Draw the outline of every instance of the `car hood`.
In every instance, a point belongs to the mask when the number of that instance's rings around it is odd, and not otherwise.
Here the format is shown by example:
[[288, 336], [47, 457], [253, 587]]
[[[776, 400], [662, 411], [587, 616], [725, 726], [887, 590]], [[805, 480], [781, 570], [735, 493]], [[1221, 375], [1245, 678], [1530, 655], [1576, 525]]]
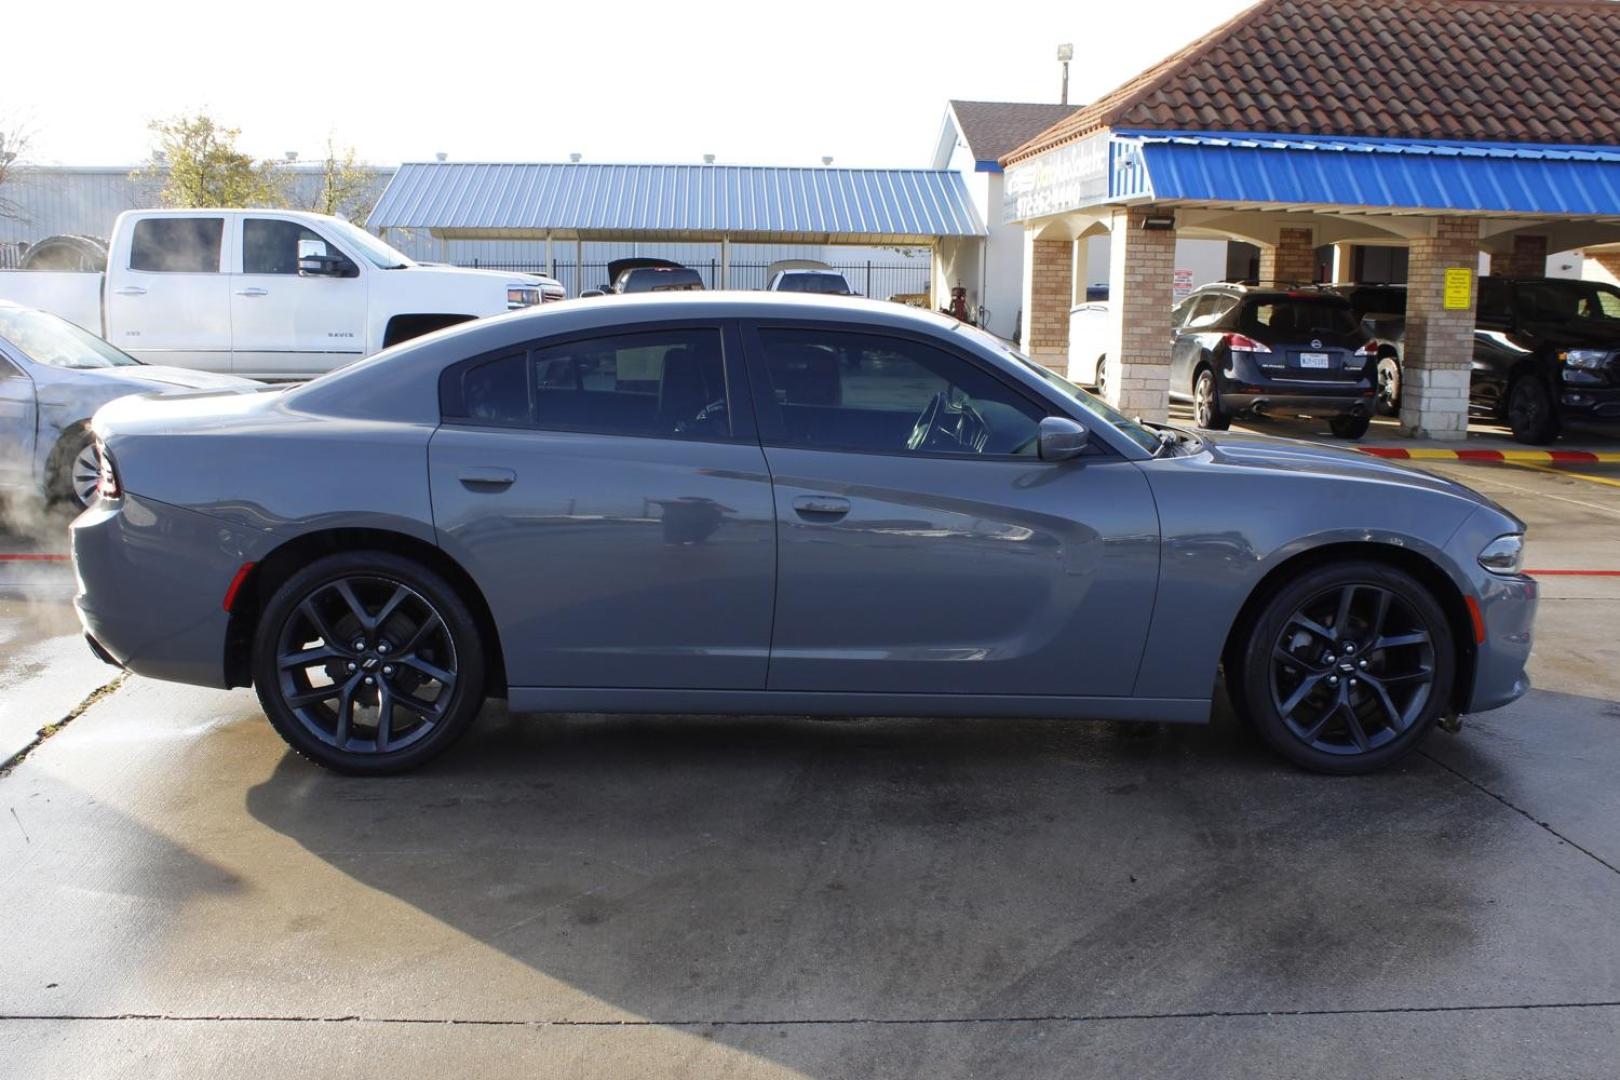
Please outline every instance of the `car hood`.
[[[51, 371], [49, 381], [38, 379], [40, 405], [45, 408], [86, 415], [101, 404], [122, 396], [187, 391], [242, 392], [259, 390], [262, 384], [243, 378], [188, 369], [140, 365], [116, 368], [90, 369], [56, 369]], [[69, 420], [83, 418], [76, 415]]]
[[555, 284], [555, 279], [540, 274], [448, 266], [440, 264], [416, 264], [393, 272], [417, 274], [433, 274], [453, 278], [471, 280], [499, 280], [507, 283], [518, 282], [537, 285], [549, 282]]
[[1248, 434], [1213, 434], [1199, 431], [1216, 463], [1279, 470], [1352, 480], [1381, 482], [1448, 495], [1501, 510], [1493, 501], [1463, 484], [1400, 462], [1374, 456], [1358, 450], [1343, 449], [1309, 441]]
[[[262, 384], [256, 381], [234, 376], [182, 368], [151, 365], [107, 370], [101, 373], [108, 379], [132, 384], [141, 390], [172, 388], [203, 390], [257, 390]], [[92, 375], [96, 372], [85, 372]]]
[[1512, 335], [1518, 344], [1532, 351], [1540, 344], [1547, 344], [1556, 347], [1571, 347], [1590, 346], [1602, 348], [1620, 348], [1620, 324], [1606, 324], [1601, 322], [1572, 320], [1567, 322], [1526, 322], [1520, 331]]

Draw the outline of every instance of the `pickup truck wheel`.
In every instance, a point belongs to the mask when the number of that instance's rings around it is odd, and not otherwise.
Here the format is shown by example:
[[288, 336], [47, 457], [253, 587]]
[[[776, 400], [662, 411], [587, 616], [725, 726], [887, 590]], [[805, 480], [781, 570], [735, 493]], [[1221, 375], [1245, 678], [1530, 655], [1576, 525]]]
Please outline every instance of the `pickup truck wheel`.
[[1400, 362], [1395, 355], [1386, 354], [1378, 359], [1376, 368], [1377, 400], [1376, 410], [1380, 415], [1391, 416], [1398, 416], [1400, 411], [1401, 376]]
[[1506, 413], [1508, 425], [1517, 441], [1533, 445], [1543, 445], [1553, 442], [1558, 436], [1561, 426], [1556, 406], [1551, 393], [1542, 379], [1533, 374], [1525, 374], [1514, 380], [1509, 389]]
[[436, 573], [410, 559], [382, 551], [356, 551], [322, 557], [289, 578], [272, 594], [257, 625], [253, 649], [253, 681], [262, 705], [273, 726], [296, 751], [333, 771], [365, 775], [391, 774], [411, 769], [442, 753], [469, 727], [484, 701], [485, 662], [476, 620], [456, 590]]
[[100, 474], [100, 458], [92, 433], [86, 428], [65, 437], [53, 453], [48, 494], [51, 500], [65, 503], [82, 510], [89, 507], [95, 500]]

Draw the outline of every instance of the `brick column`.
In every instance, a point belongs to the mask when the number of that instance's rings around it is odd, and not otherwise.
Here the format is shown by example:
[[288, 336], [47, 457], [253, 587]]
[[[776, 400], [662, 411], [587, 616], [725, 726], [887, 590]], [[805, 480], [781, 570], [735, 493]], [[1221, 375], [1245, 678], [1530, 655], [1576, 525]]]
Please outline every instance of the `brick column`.
[[1444, 276], [1447, 268], [1463, 267], [1474, 273], [1478, 264], [1479, 223], [1467, 218], [1438, 218], [1432, 235], [1411, 241], [1407, 301], [1405, 351], [1402, 357], [1402, 401], [1400, 422], [1403, 433], [1416, 437], [1451, 441], [1467, 437], [1467, 405], [1478, 285], [1472, 289], [1468, 308], [1448, 311], [1443, 306]]
[[1493, 276], [1519, 278], [1537, 278], [1546, 276], [1546, 262], [1548, 255], [1548, 238], [1543, 235], [1516, 234], [1513, 238], [1513, 250], [1500, 256], [1492, 255], [1491, 270]]
[[1111, 227], [1110, 252], [1110, 308], [1111, 330], [1106, 383], [1109, 401], [1128, 415], [1161, 422], [1168, 418], [1170, 326], [1177, 233], [1173, 230], [1143, 230], [1142, 222], [1152, 208], [1136, 207], [1114, 211]]
[[1611, 278], [1620, 283], [1620, 252], [1594, 252], [1588, 251], [1583, 253], [1585, 258], [1594, 262]]
[[1065, 240], [1037, 240], [1033, 232], [1025, 231], [1025, 273], [1022, 311], [1021, 348], [1032, 359], [1061, 374], [1067, 370], [1069, 321], [1073, 297], [1073, 242]]
[[1278, 244], [1262, 246], [1260, 260], [1259, 279], [1262, 284], [1278, 283], [1305, 284], [1315, 281], [1316, 274], [1313, 229], [1286, 227], [1279, 229]]

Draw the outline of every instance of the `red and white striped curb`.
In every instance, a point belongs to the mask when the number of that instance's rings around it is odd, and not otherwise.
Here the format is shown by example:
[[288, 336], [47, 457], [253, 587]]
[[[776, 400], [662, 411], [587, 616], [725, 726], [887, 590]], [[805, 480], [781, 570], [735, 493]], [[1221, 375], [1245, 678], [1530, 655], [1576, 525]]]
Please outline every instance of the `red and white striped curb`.
[[1546, 450], [1445, 449], [1426, 447], [1413, 448], [1393, 447], [1356, 447], [1360, 452], [1379, 457], [1404, 460], [1454, 460], [1463, 461], [1589, 464], [1596, 463], [1620, 463], [1620, 452], [1605, 452], [1578, 450]]

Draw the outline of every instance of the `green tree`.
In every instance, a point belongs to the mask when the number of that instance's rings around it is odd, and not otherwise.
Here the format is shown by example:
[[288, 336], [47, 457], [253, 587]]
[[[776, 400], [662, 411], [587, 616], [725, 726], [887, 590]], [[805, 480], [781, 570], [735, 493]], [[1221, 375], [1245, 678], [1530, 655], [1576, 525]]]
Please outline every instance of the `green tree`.
[[306, 203], [306, 208], [320, 213], [342, 217], [356, 224], [363, 224], [379, 196], [379, 177], [374, 169], [357, 161], [356, 150], [351, 146], [340, 150], [334, 140], [328, 137], [325, 156], [320, 164], [319, 183]]
[[152, 122], [150, 126], [155, 138], [149, 162], [135, 176], [161, 182], [162, 205], [178, 208], [201, 207], [273, 207], [285, 204], [285, 184], [274, 160], [256, 161], [237, 147], [240, 129], [225, 127], [208, 114], [200, 112]]

